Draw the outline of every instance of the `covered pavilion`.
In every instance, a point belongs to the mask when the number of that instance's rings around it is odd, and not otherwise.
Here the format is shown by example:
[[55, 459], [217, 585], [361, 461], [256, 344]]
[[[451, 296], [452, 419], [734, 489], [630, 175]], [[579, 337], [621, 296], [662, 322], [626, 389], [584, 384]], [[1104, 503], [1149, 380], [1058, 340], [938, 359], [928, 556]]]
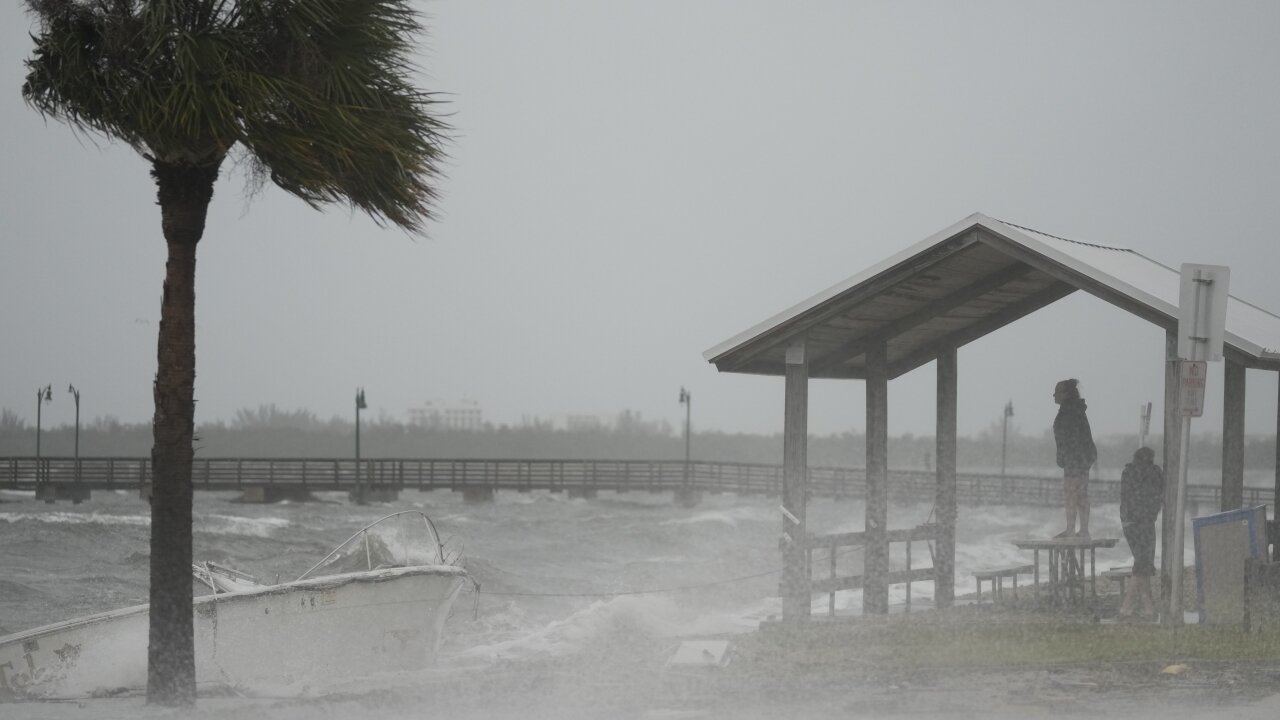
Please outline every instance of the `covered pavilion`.
[[[846, 378], [866, 381], [866, 475], [863, 613], [883, 613], [888, 611], [888, 381], [932, 361], [937, 372], [936, 501], [938, 531], [933, 573], [936, 606], [947, 607], [954, 601], [956, 507], [957, 349], [1081, 289], [1165, 330], [1164, 393], [1164, 466], [1168, 478], [1179, 478], [1178, 337], [1180, 271], [1154, 261], [1133, 250], [1072, 241], [975, 213], [876, 265], [768, 319], [704, 352], [704, 357], [721, 371], [785, 377], [783, 478], [783, 621], [809, 618], [811, 582], [806, 566], [807, 446], [808, 379]], [[1222, 510], [1238, 508], [1242, 503], [1246, 368], [1280, 371], [1280, 317], [1230, 296], [1224, 340]], [[1170, 547], [1173, 535], [1172, 513], [1164, 513], [1162, 548]], [[1172, 507], [1177, 484], [1170, 481], [1165, 507]], [[1280, 461], [1275, 485], [1280, 498]], [[1161, 551], [1163, 565], [1170, 554]]]

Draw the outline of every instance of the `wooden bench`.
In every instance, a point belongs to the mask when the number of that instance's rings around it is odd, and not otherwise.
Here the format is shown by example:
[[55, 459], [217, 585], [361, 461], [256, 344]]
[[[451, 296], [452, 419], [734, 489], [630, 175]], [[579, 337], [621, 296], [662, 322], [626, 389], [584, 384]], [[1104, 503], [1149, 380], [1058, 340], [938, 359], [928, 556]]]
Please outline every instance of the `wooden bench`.
[[1034, 573], [1035, 565], [1029, 564], [1003, 567], [979, 570], [972, 573], [977, 583], [977, 595], [976, 600], [979, 605], [982, 601], [982, 585], [984, 581], [989, 582], [993, 603], [999, 601], [1004, 595], [1003, 582], [1005, 578], [1012, 578], [1012, 585], [1013, 597], [1017, 598], [1017, 575]]
[[1108, 579], [1118, 581], [1120, 588], [1120, 593], [1123, 598], [1126, 581], [1132, 577], [1132, 567], [1114, 567], [1100, 573], [1100, 576]]

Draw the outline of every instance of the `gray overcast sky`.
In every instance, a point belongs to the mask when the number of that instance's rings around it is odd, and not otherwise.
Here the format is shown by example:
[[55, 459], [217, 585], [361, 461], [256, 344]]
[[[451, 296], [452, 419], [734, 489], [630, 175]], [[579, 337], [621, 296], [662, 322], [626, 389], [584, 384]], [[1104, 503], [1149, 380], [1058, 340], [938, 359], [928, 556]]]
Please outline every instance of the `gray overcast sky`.
[[[356, 387], [365, 386], [371, 409], [398, 418], [423, 401], [475, 398], [493, 423], [566, 413], [614, 414], [627, 407], [680, 427], [679, 387], [691, 389], [695, 428], [734, 431], [781, 431], [782, 379], [720, 374], [702, 359], [702, 351], [976, 211], [1074, 239], [1130, 247], [1170, 266], [1193, 262], [1231, 265], [1233, 295], [1280, 311], [1280, 201], [1279, 2], [851, 2], [438, 0], [424, 4], [430, 30], [421, 54], [427, 88], [448, 94], [455, 134], [437, 222], [418, 240], [337, 208], [319, 214], [276, 188], [247, 200], [243, 174], [227, 172], [219, 182], [200, 251], [197, 292], [197, 422], [231, 418], [237, 409], [268, 403], [349, 417]], [[0, 114], [4, 161], [0, 170], [0, 405], [34, 421], [35, 388], [52, 382], [56, 399], [44, 412], [50, 425], [72, 421], [68, 381], [82, 389], [82, 415], [149, 420], [164, 249], [147, 165], [127, 147], [80, 137], [26, 108], [19, 96], [31, 22], [13, 2], [0, 4]], [[1013, 400], [1017, 428], [1037, 435], [1051, 424], [1053, 381], [1079, 376], [1096, 433], [1135, 432], [1140, 403], [1161, 400], [1162, 331], [1079, 293], [961, 350], [960, 431], [970, 435], [998, 422], [1004, 402]], [[933, 434], [933, 365], [890, 384], [890, 432]], [[811, 388], [811, 432], [836, 432], [864, 427], [862, 383], [821, 381]], [[1277, 395], [1274, 373], [1249, 372], [1248, 433], [1274, 433]], [[1220, 433], [1221, 367], [1211, 374], [1209, 408], [1195, 430]]]

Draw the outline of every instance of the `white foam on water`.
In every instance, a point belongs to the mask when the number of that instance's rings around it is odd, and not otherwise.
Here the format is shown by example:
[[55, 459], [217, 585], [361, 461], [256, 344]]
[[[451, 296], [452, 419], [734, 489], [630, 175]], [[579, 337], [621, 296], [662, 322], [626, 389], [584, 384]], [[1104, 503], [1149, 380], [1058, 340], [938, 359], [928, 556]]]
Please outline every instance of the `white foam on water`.
[[197, 520], [200, 531], [216, 534], [231, 535], [246, 535], [265, 538], [292, 525], [291, 521], [285, 518], [277, 517], [261, 517], [255, 518], [239, 516], [213, 514], [200, 516]]
[[594, 602], [567, 617], [515, 637], [486, 644], [475, 645], [459, 654], [463, 657], [498, 659], [516, 659], [534, 656], [566, 656], [582, 651], [591, 645], [617, 635], [653, 637], [677, 637], [680, 626], [676, 620], [680, 613], [671, 597], [667, 593], [641, 596], [625, 596]]
[[150, 519], [149, 515], [117, 515], [95, 512], [88, 513], [60, 512], [25, 513], [0, 513], [0, 521], [15, 523], [27, 521], [43, 523], [53, 525], [93, 525], [116, 526], [150, 526]]
[[748, 506], [739, 506], [725, 509], [698, 512], [684, 518], [670, 518], [657, 524], [661, 526], [686, 525], [705, 523], [717, 523], [735, 527], [744, 522], [767, 522], [779, 517], [758, 507]]

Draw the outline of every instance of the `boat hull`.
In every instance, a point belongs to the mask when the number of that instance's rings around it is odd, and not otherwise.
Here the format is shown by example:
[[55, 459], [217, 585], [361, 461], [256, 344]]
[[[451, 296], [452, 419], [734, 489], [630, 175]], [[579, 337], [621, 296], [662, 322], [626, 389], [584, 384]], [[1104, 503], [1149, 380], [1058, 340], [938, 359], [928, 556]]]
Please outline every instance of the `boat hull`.
[[[464, 570], [451, 565], [393, 568], [323, 577], [242, 591], [194, 598], [194, 623], [197, 683], [201, 686], [224, 685], [240, 687], [320, 684], [374, 673], [420, 669], [433, 661], [444, 623], [467, 575]], [[0, 694], [15, 697], [85, 697], [146, 688], [148, 606], [141, 605], [47, 626], [0, 638]]]

